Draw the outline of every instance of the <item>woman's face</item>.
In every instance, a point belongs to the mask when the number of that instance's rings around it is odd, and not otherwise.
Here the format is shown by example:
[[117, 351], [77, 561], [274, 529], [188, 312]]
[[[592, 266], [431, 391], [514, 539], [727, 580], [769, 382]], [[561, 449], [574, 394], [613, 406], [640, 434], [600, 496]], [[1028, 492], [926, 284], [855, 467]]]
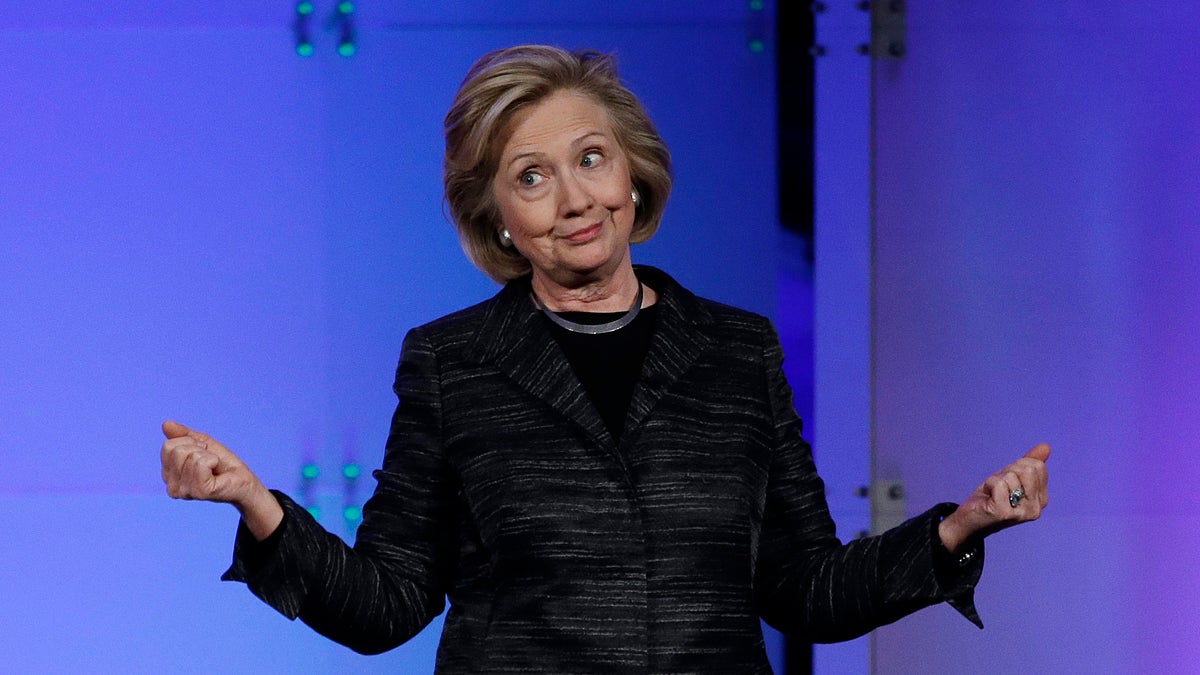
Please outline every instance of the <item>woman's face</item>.
[[506, 128], [509, 133], [493, 183], [493, 192], [503, 225], [508, 231], [517, 249], [532, 263], [534, 276], [563, 287], [610, 278], [629, 260], [629, 240], [634, 218], [630, 173], [625, 152], [620, 148], [608, 117], [601, 105], [583, 94], [564, 89], [517, 113]]

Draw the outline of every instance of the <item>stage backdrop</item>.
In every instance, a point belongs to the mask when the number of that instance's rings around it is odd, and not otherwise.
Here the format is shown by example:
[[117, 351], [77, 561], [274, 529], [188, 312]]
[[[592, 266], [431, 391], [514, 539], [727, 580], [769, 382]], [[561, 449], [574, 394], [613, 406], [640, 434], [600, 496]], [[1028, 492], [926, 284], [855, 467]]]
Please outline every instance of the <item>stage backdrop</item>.
[[[846, 146], [874, 152], [845, 173], [818, 172], [828, 195], [872, 161], [874, 223], [818, 209], [817, 450], [850, 428], [873, 445], [877, 478], [903, 480], [912, 514], [942, 500], [962, 500], [978, 482], [1040, 441], [1052, 443], [1050, 504], [1043, 521], [993, 537], [976, 599], [987, 629], [981, 632], [943, 605], [876, 632], [874, 673], [957, 673], [1015, 669], [1032, 673], [1195, 673], [1200, 666], [1197, 554], [1200, 400], [1200, 64], [1195, 55], [1200, 32], [1200, 8], [1194, 3], [1096, 1], [974, 3], [943, 1], [909, 3], [905, 59], [875, 64], [872, 83], [874, 126], [860, 125], [860, 141]], [[823, 376], [848, 350], [824, 318], [840, 309], [869, 327], [870, 343], [852, 352], [860, 394], [830, 401]], [[829, 42], [829, 60], [817, 62], [823, 92], [837, 92], [835, 80], [852, 44]], [[822, 21], [858, 23], [860, 36], [867, 20], [848, 1], [833, 3]], [[832, 269], [860, 271], [850, 284], [823, 284]], [[856, 230], [833, 236], [823, 225], [841, 222]], [[865, 111], [858, 93], [849, 93], [845, 109]], [[853, 92], [865, 66], [841, 81]], [[830, 121], [818, 115], [818, 139]]]
[[[497, 288], [464, 260], [441, 204], [441, 119], [467, 66], [486, 50], [529, 41], [616, 51], [628, 83], [641, 96], [675, 155], [677, 187], [658, 238], [634, 251], [636, 260], [662, 266], [700, 294], [765, 313], [775, 310], [777, 243], [771, 3], [569, 2], [356, 3], [355, 55], [339, 57], [333, 2], [315, 2], [311, 57], [296, 55], [293, 2], [115, 3], [45, 2], [35, 8], [5, 0], [0, 3], [0, 436], [3, 553], [0, 557], [0, 664], [15, 672], [429, 672], [438, 626], [384, 657], [362, 658], [279, 616], [238, 585], [217, 581], [229, 560], [236, 515], [228, 506], [170, 501], [158, 476], [159, 421], [170, 417], [216, 435], [241, 454], [267, 483], [304, 497], [332, 530], [351, 537], [355, 507], [370, 493], [394, 402], [390, 387], [402, 336], [411, 327], [490, 296]], [[310, 461], [317, 477], [300, 477]]]

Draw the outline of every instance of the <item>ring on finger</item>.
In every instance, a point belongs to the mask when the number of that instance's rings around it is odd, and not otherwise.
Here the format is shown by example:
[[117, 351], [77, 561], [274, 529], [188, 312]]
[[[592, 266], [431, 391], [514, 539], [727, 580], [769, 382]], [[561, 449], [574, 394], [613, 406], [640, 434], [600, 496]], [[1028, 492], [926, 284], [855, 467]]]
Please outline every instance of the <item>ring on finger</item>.
[[1010, 491], [1009, 496], [1010, 507], [1017, 508], [1026, 495], [1025, 491], [1023, 487], [1018, 487], [1015, 489]]

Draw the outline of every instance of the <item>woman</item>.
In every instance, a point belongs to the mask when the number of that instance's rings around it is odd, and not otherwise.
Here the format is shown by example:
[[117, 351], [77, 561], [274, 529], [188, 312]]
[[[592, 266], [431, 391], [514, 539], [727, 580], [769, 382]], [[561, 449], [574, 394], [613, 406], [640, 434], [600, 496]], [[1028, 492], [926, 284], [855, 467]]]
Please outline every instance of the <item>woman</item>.
[[377, 485], [351, 550], [283, 494], [269, 491], [224, 445], [174, 422], [164, 423], [163, 476], [171, 497], [231, 502], [243, 516], [227, 578], [241, 581], [275, 609], [360, 652], [392, 649], [415, 634], [449, 604], [437, 659], [439, 672], [769, 672], [758, 618], [809, 640], [849, 639], [929, 604], [946, 600], [978, 624], [971, 597], [982, 568], [982, 536], [1038, 516], [1046, 501], [1045, 445], [989, 478], [960, 506], [942, 504], [878, 537], [840, 544], [781, 370], [782, 354], [772, 327], [762, 317], [695, 297], [660, 270], [633, 267], [629, 244], [646, 240], [656, 230], [670, 187], [669, 154], [639, 103], [620, 83], [609, 57], [530, 45], [489, 53], [471, 68], [446, 119], [445, 189], [450, 210], [470, 259], [505, 287], [488, 301], [412, 330], [405, 340], [394, 386], [399, 399]]

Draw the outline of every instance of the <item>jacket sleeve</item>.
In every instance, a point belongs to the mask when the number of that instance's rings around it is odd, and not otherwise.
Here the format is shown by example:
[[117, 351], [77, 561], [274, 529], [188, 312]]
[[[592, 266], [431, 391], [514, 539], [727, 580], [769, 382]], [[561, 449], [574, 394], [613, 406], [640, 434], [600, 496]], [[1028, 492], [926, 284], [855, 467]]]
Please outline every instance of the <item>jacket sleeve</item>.
[[440, 453], [440, 390], [434, 350], [413, 331], [405, 340], [394, 386], [399, 402], [393, 418], [382, 469], [376, 471], [377, 488], [365, 507], [354, 548], [323, 529], [303, 508], [281, 493], [275, 493], [286, 513], [280, 529], [260, 545], [239, 525], [233, 564], [222, 578], [246, 583], [254, 594], [291, 620], [298, 617], [320, 633], [361, 653], [378, 653], [396, 647], [416, 634], [443, 610], [450, 572], [454, 569], [457, 486]]
[[815, 469], [809, 445], [801, 438], [801, 424], [792, 404], [792, 393], [782, 371], [783, 353], [773, 329], [767, 326], [764, 350], [769, 395], [774, 419], [774, 451], [768, 485], [755, 576], [755, 599], [764, 620], [778, 629], [813, 642], [831, 642], [852, 639], [924, 607], [946, 600], [971, 621], [982, 627], [973, 603], [973, 590], [982, 572], [983, 552], [981, 541], [965, 563], [950, 559], [936, 535], [938, 522], [956, 506], [944, 503], [882, 534], [841, 544], [827, 508], [823, 484]]

